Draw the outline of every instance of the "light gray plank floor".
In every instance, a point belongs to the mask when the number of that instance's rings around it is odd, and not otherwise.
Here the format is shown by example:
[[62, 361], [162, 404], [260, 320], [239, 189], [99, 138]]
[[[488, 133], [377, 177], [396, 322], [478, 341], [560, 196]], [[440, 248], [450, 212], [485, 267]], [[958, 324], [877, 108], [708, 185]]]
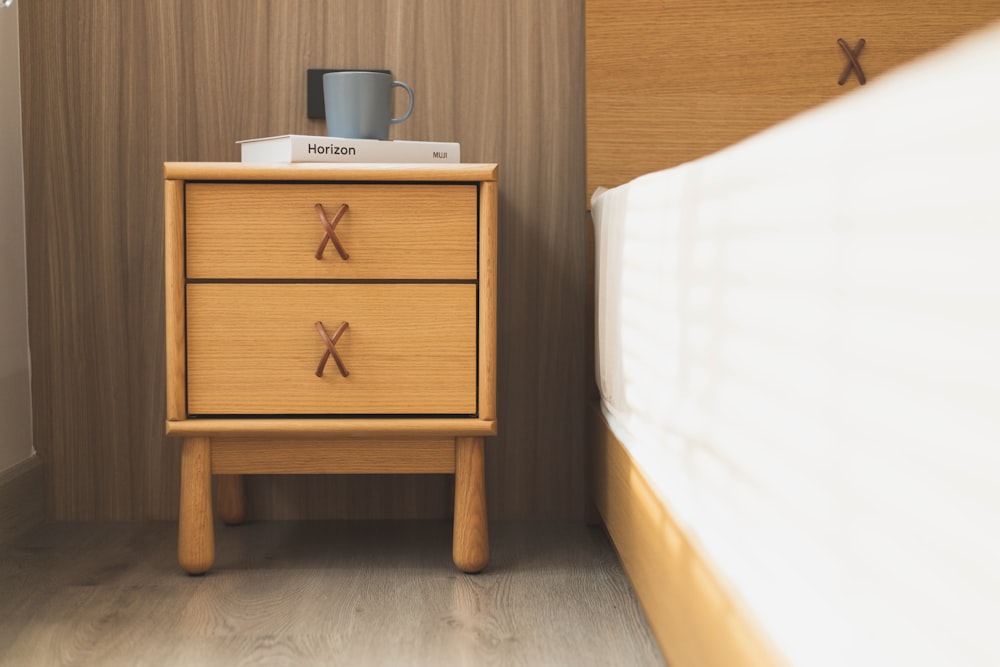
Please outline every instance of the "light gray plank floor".
[[611, 545], [602, 530], [575, 523], [501, 522], [491, 524], [491, 566], [481, 575], [464, 575], [450, 563], [450, 522], [411, 521], [407, 522], [264, 522], [217, 529], [217, 565], [203, 577], [187, 577], [176, 565], [176, 525], [168, 522], [59, 524], [43, 525], [0, 551], [0, 665], [663, 665], [662, 659]]

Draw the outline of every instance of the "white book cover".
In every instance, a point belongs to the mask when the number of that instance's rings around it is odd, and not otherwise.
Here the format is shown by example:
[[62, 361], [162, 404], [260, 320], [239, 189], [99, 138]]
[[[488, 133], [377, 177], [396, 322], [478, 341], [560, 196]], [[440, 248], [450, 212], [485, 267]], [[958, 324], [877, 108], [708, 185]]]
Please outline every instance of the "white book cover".
[[285, 163], [298, 162], [361, 163], [460, 163], [460, 147], [459, 143], [394, 140], [390, 141], [301, 135], [282, 135], [278, 136], [237, 141], [241, 148], [241, 161], [245, 163]]

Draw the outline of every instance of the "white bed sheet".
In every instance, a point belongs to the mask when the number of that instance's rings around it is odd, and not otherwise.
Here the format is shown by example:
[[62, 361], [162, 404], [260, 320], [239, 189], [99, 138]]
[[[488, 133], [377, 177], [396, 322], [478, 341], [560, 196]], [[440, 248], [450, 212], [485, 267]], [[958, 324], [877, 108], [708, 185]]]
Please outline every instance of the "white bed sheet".
[[1000, 608], [1000, 27], [995, 27], [893, 73], [854, 93], [717, 154], [596, 194], [592, 203], [597, 239], [597, 373], [605, 412], [613, 428], [703, 555], [794, 665], [1000, 665]]

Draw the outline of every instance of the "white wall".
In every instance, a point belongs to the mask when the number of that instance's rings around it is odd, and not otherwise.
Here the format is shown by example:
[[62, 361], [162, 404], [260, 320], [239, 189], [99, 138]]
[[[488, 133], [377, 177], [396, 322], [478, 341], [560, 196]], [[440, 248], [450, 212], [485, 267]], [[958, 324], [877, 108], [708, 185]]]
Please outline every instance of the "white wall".
[[21, 124], [17, 2], [6, 8], [2, 7], [4, 0], [0, 0], [0, 473], [32, 456], [29, 360], [27, 329], [27, 303]]

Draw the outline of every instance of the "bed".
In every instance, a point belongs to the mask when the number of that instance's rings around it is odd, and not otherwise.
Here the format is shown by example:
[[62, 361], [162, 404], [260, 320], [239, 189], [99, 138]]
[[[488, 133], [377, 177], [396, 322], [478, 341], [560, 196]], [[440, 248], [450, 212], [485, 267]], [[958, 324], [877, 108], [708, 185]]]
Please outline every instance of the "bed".
[[[643, 1], [624, 17], [619, 3], [587, 0], [588, 198], [593, 220], [594, 378], [589, 428], [591, 497], [617, 549], [665, 657], [672, 667], [724, 665], [1000, 665], [996, 631], [1000, 618], [1000, 112], [1000, 28], [997, 3], [963, 3], [959, 15], [935, 5], [923, 7], [933, 21], [886, 2], [849, 34], [831, 3], [797, 3], [775, 11], [741, 2], [716, 2], [713, 9]], [[780, 85], [761, 73], [768, 63], [796, 61], [782, 49], [813, 49], [814, 34], [778, 47], [779, 35], [816, 23], [830, 39], [818, 65], [810, 55]], [[731, 72], [711, 66], [720, 42], [749, 53]], [[816, 76], [826, 76], [827, 91], [814, 90]], [[905, 43], [926, 55], [886, 47]], [[673, 67], [681, 53], [691, 72]]]

